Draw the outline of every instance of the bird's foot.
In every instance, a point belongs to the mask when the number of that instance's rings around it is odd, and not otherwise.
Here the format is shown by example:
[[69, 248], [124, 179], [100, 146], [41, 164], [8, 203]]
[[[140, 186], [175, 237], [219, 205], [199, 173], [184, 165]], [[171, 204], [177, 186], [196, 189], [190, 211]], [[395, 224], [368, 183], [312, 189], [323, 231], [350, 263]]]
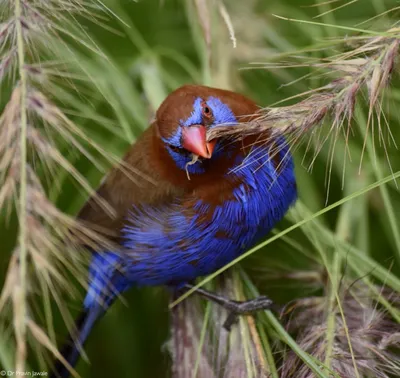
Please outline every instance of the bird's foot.
[[228, 299], [225, 305], [221, 305], [226, 309], [230, 311], [230, 312], [223, 326], [227, 331], [231, 330], [232, 325], [236, 323], [239, 315], [251, 314], [258, 311], [263, 310], [271, 309], [272, 304], [273, 304], [272, 300], [265, 296], [260, 296], [253, 299], [245, 301], [239, 301]]
[[[237, 301], [207, 290], [200, 288], [195, 289], [195, 293], [204, 297], [220, 305], [230, 312], [223, 326], [227, 331], [230, 331], [232, 326], [237, 320], [237, 316], [251, 314], [258, 311], [263, 310], [271, 309], [273, 303], [272, 300], [265, 296], [260, 296], [250, 300], [244, 301]], [[187, 289], [192, 289], [194, 286], [190, 284], [186, 284], [185, 287]]]

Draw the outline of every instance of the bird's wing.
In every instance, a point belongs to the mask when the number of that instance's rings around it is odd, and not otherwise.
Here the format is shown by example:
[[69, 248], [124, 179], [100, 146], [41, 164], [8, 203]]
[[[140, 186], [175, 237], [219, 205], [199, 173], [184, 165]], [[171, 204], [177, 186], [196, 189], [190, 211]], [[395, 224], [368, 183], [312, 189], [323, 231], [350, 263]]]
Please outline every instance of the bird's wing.
[[[130, 149], [123, 159], [120, 165], [114, 168], [106, 177], [94, 196], [90, 197], [79, 212], [77, 218], [85, 223], [90, 227], [100, 233], [114, 240], [119, 237], [121, 227], [125, 221], [129, 211], [135, 205], [152, 205], [156, 206], [160, 204], [166, 203], [179, 193], [179, 189], [161, 178], [151, 161], [150, 149], [153, 148], [152, 141], [154, 129], [154, 124], [147, 129]], [[107, 203], [109, 210], [99, 203], [98, 198]]]

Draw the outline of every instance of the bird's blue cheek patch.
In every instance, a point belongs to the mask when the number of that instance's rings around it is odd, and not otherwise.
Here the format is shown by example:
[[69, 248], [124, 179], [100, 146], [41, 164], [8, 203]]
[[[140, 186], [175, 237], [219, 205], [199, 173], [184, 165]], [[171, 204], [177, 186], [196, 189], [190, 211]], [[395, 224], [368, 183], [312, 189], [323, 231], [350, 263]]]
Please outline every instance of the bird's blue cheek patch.
[[221, 100], [215, 97], [209, 97], [207, 101], [206, 100], [207, 105], [211, 108], [214, 118], [214, 123], [209, 127], [212, 128], [222, 124], [227, 125], [231, 124], [232, 125], [237, 124], [237, 120], [234, 114], [228, 105], [224, 104]]
[[175, 146], [176, 147], [181, 147], [182, 133], [182, 128], [180, 127], [178, 127], [176, 131], [173, 135], [168, 138], [161, 138], [164, 143]]
[[187, 127], [198, 124], [202, 124], [203, 119], [202, 118], [202, 106], [201, 108], [202, 99], [197, 97], [193, 105], [193, 110], [189, 117], [185, 120], [181, 120], [180, 122], [182, 126]]

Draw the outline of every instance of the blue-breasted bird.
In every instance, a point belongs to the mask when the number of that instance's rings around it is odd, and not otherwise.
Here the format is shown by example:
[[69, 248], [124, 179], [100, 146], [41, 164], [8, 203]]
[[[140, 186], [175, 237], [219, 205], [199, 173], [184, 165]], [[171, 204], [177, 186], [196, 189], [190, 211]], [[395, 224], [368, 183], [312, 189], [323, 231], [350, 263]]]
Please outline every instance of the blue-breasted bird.
[[[122, 246], [122, 252], [100, 251], [94, 253], [89, 271], [89, 286], [83, 306], [83, 312], [77, 323], [78, 333], [74, 342], [65, 348], [63, 355], [70, 365], [74, 365], [80, 353], [76, 345], [83, 344], [96, 321], [113, 302], [118, 295], [133, 286], [164, 285], [178, 289], [186, 288], [197, 277], [212, 273], [234, 259], [267, 234], [284, 215], [296, 198], [296, 186], [293, 163], [284, 137], [266, 141], [265, 135], [248, 137], [239, 141], [220, 139], [207, 142], [207, 130], [220, 125], [233, 125], [250, 120], [260, 110], [252, 100], [234, 92], [197, 85], [186, 85], [172, 92], [163, 102], [156, 113], [155, 120], [130, 149], [124, 159], [125, 163], [141, 171], [152, 180], [144, 180], [139, 183], [132, 182], [119, 167], [115, 168], [96, 192], [113, 207], [118, 216], [112, 217], [91, 198], [83, 207], [77, 218], [95, 225], [97, 230], [103, 230]], [[271, 303], [264, 297], [245, 302], [236, 302], [202, 290], [202, 294], [235, 312], [242, 313], [266, 307]], [[59, 362], [55, 368], [55, 376], [67, 376], [68, 372]]]

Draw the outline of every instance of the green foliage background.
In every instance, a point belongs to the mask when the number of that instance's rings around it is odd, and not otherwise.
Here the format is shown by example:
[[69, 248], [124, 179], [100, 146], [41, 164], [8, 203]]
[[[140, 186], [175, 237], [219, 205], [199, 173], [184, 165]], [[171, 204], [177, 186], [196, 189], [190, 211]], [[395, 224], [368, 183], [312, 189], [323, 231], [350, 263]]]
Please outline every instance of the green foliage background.
[[[203, 34], [192, 2], [181, 0], [143, 0], [139, 1], [109, 0], [105, 2], [125, 23], [110, 16], [105, 23], [115, 31], [108, 30], [82, 17], [77, 19], [109, 59], [104, 58], [78, 45], [79, 63], [97, 83], [102, 93], [90, 89], [73, 94], [73, 100], [83, 116], [71, 115], [75, 122], [105, 149], [122, 156], [131, 143], [147, 126], [155, 109], [169, 92], [185, 83], [200, 83], [231, 88], [252, 97], [263, 107], [326, 83], [327, 78], [317, 73], [303, 80], [296, 79], [313, 72], [309, 67], [268, 69], [252, 67], [251, 62], [276, 62], [289, 61], [288, 55], [299, 49], [298, 55], [319, 58], [332, 55], [336, 50], [329, 48], [328, 38], [343, 38], [351, 32], [330, 27], [279, 20], [273, 14], [305, 20], [329, 10], [329, 4], [310, 7], [312, 0], [225, 1], [236, 33], [237, 49], [233, 49], [226, 26], [216, 11], [210, 7], [209, 13], [212, 27], [212, 64], [209, 68]], [[126, 294], [128, 308], [120, 302], [113, 306], [91, 335], [86, 350], [91, 363], [79, 362], [78, 371], [83, 377], [167, 377], [171, 361], [164, 345], [168, 338], [168, 297], [162, 288], [134, 290]], [[342, 184], [344, 142], [339, 140], [334, 157], [328, 200], [325, 178], [329, 155], [328, 145], [321, 151], [311, 172], [307, 172], [307, 163], [303, 161], [306, 146], [298, 146], [294, 152], [301, 204], [313, 213], [332, 203], [390, 174], [383, 148], [376, 146], [377, 160], [366, 154], [360, 175], [358, 169], [363, 138], [356, 125], [349, 146], [354, 159], [347, 163], [344, 190]], [[393, 180], [387, 184], [385, 195], [377, 188], [354, 200], [347, 222], [346, 238], [367, 256], [377, 261], [396, 276], [399, 272], [400, 250], [395, 238], [400, 226], [400, 194]], [[312, 272], [315, 266], [286, 240], [280, 239], [247, 259], [243, 265], [257, 284], [260, 292], [268, 294], [279, 304], [294, 298], [322, 293], [318, 285], [303, 285], [283, 279], [268, 279], [279, 269]], [[360, 0], [349, 6], [328, 14], [314, 21], [351, 27], [397, 5], [396, 1]], [[57, 187], [50, 181], [46, 189], [59, 208], [73, 215], [85, 200], [85, 194], [61, 171], [56, 179], [61, 184]], [[4, 279], [10, 251], [15, 241], [15, 221], [1, 223], [0, 232], [0, 280]], [[399, 109], [400, 94], [396, 78], [385, 100], [389, 105], [386, 113], [395, 139], [400, 144]], [[95, 187], [103, 175], [85, 158], [69, 152], [69, 147], [65, 146], [64, 153]], [[316, 255], [317, 248], [299, 229], [287, 236], [309, 254]], [[319, 217], [318, 223], [335, 233], [339, 220], [339, 207]], [[12, 343], [0, 343], [0, 365], [8, 366], [12, 358]], [[390, 144], [388, 151], [393, 172], [400, 170], [400, 153]], [[382, 17], [369, 24], [368, 29], [383, 30], [392, 24], [389, 18]], [[55, 328], [58, 339], [62, 340], [66, 332], [61, 317], [56, 315]], [[388, 217], [383, 196], [387, 195], [387, 204], [395, 216], [394, 224]], [[79, 312], [79, 301], [71, 300], [69, 307], [73, 313]], [[294, 223], [293, 218], [281, 222], [279, 230]], [[40, 367], [39, 361], [32, 355], [29, 362], [32, 367]], [[5, 86], [0, 101], [5, 102], [10, 89]], [[359, 115], [356, 124], [365, 126], [365, 117]], [[306, 48], [316, 47], [314, 51], [301, 53]], [[302, 219], [306, 215], [299, 210], [296, 214]], [[365, 273], [362, 260], [359, 268]], [[71, 276], [71, 286], [76, 284]]]

